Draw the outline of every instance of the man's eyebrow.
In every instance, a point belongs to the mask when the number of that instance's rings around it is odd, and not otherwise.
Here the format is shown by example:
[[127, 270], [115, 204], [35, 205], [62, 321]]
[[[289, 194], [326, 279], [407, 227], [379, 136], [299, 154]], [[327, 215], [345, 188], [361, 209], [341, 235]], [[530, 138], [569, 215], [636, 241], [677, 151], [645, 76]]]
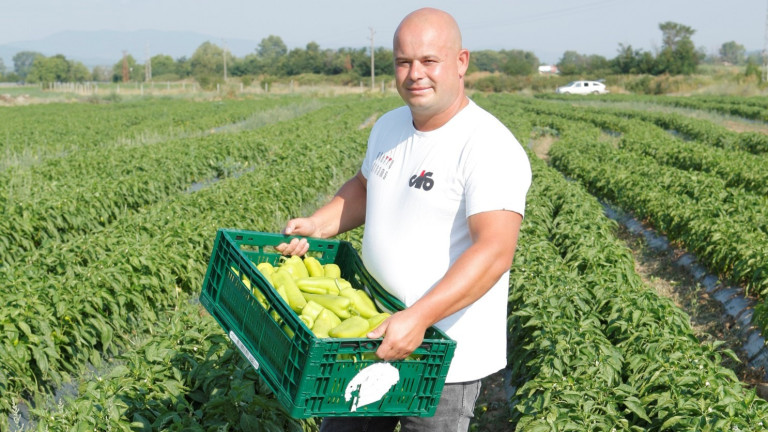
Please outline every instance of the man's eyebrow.
[[426, 54], [415, 57], [406, 56], [402, 55], [394, 57], [396, 61], [401, 60], [409, 60], [416, 59], [420, 60], [427, 59], [438, 59], [442, 58], [437, 54], [435, 54], [429, 53], [431, 54]]

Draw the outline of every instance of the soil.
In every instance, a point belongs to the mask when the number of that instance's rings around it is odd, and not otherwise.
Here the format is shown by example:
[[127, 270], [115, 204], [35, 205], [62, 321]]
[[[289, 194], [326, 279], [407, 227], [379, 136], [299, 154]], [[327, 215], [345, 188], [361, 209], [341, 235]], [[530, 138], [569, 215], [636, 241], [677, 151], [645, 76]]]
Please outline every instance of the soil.
[[549, 161], [549, 157], [548, 153], [551, 145], [555, 142], [556, 138], [550, 135], [544, 135], [531, 141], [530, 145], [532, 150], [537, 157], [545, 161]]
[[726, 120], [722, 122], [723, 126], [732, 131], [737, 132], [757, 132], [765, 134], [768, 134], [768, 127], [765, 123], [759, 122], [736, 121], [730, 120]]

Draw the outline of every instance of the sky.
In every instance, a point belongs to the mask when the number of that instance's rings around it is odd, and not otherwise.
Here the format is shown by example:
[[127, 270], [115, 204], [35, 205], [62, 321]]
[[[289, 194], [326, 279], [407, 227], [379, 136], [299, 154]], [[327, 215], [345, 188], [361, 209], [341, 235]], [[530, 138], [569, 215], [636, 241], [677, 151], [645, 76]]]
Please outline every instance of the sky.
[[723, 43], [734, 41], [744, 46], [748, 52], [762, 50], [765, 44], [768, 0], [538, 0], [516, 1], [490, 0], [449, 0], [439, 1], [397, 0], [370, 2], [365, 0], [278, 0], [268, 1], [246, 0], [0, 0], [0, 45], [35, 40], [66, 30], [137, 30], [192, 31], [218, 37], [225, 44], [227, 38], [259, 41], [270, 35], [280, 36], [289, 48], [304, 48], [308, 42], [317, 42], [321, 48], [370, 47], [372, 34], [375, 46], [390, 47], [396, 25], [408, 12], [423, 6], [438, 7], [452, 14], [462, 30], [464, 46], [470, 50], [519, 49], [534, 52], [542, 63], [556, 63], [565, 51], [601, 55], [609, 59], [617, 56], [619, 44], [653, 52], [661, 47], [660, 22], [672, 21], [694, 28], [693, 43], [709, 54], [716, 54]]

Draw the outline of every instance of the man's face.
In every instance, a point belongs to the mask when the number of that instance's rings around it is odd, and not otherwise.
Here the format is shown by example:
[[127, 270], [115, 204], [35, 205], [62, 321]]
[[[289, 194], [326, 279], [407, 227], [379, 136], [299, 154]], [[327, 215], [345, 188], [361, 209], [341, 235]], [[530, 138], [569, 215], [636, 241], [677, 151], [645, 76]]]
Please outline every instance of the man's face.
[[401, 27], [394, 42], [395, 70], [396, 83], [399, 94], [415, 115], [431, 117], [440, 114], [454, 104], [461, 95], [462, 77], [467, 67], [462, 62], [461, 49], [436, 28], [423, 27], [412, 22]]

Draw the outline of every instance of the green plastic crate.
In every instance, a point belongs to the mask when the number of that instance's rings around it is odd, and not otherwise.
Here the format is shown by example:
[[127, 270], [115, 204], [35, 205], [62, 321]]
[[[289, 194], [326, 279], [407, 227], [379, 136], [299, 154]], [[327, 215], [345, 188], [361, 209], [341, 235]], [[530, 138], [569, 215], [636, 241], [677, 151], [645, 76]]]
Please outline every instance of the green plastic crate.
[[[365, 338], [345, 339], [317, 338], [281, 298], [256, 268], [256, 264], [263, 262], [278, 264], [281, 255], [273, 247], [291, 238], [278, 234], [226, 229], [220, 229], [217, 233], [213, 250], [200, 296], [201, 302], [270, 387], [290, 415], [295, 418], [334, 416], [433, 416], [435, 411], [455, 348], [455, 342], [434, 326], [428, 330], [421, 346], [414, 351], [413, 359], [388, 362], [399, 371], [399, 379], [378, 401], [354, 407], [356, 393], [349, 394], [347, 387], [356, 375], [365, 368], [382, 361], [371, 359], [382, 340]], [[337, 263], [342, 270], [342, 276], [356, 288], [366, 289], [380, 306], [391, 311], [402, 310], [403, 304], [390, 295], [370, 276], [352, 245], [345, 241], [308, 238], [311, 254], [322, 263]], [[246, 276], [252, 288], [259, 290], [268, 301], [267, 309], [260, 303], [242, 280], [242, 275]]]

